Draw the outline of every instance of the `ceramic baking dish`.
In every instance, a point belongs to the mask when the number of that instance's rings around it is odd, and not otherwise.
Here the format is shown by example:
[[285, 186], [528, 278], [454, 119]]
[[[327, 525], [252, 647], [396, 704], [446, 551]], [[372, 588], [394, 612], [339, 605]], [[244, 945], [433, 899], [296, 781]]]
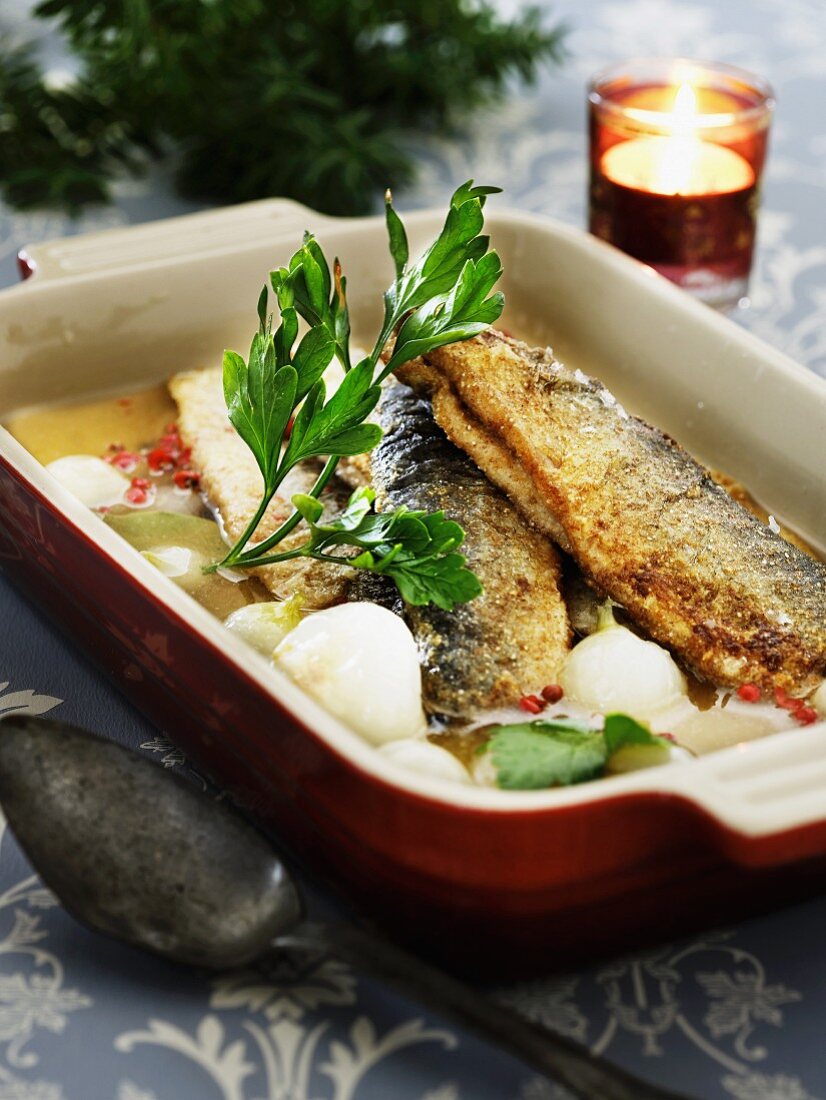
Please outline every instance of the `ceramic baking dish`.
[[[3, 568], [110, 673], [122, 689], [202, 767], [281, 837], [307, 864], [345, 889], [399, 933], [426, 941], [454, 958], [565, 963], [582, 954], [664, 934], [775, 898], [786, 883], [819, 874], [826, 851], [826, 724], [778, 734], [694, 761], [548, 792], [510, 792], [452, 785], [406, 772], [362, 742], [255, 655], [229, 638], [222, 626], [67, 493], [6, 431], [0, 431], [0, 550]], [[524, 214], [498, 211], [492, 202], [487, 223], [505, 266], [506, 328], [535, 342], [550, 343], [561, 357], [602, 379], [631, 408], [674, 435], [698, 456], [743, 481], [761, 501], [822, 548], [826, 547], [826, 482], [823, 477], [826, 383], [604, 244], [572, 228]], [[149, 386], [180, 369], [217, 363], [223, 348], [247, 346], [258, 292], [270, 268], [285, 262], [306, 226], [316, 231], [327, 251], [338, 254], [348, 275], [355, 332], [375, 330], [380, 292], [391, 277], [382, 219], [332, 220], [285, 201], [277, 200], [32, 247], [23, 261], [32, 278], [0, 294], [0, 421], [27, 408]], [[433, 236], [441, 215], [424, 211], [408, 219], [414, 246]]]

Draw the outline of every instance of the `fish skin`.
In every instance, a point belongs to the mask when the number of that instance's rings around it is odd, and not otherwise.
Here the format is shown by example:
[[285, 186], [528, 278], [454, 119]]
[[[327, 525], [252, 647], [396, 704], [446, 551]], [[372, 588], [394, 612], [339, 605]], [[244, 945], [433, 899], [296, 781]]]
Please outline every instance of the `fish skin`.
[[538, 350], [491, 330], [473, 340], [440, 349], [400, 370], [401, 379], [432, 399], [434, 415], [445, 431], [538, 527], [569, 552], [591, 581], [615, 600], [650, 637], [673, 650], [697, 676], [725, 687], [753, 683], [768, 691], [779, 688], [801, 695], [819, 682], [826, 671], [826, 566], [781, 538], [726, 493], [697, 462], [664, 433], [627, 413], [601, 383], [555, 361], [549, 349]]
[[553, 681], [569, 649], [570, 632], [565, 605], [559, 592], [560, 562], [556, 550], [546, 538], [531, 528], [506, 499], [458, 448], [451, 444], [433, 419], [429, 402], [415, 396], [408, 387], [394, 384], [385, 389], [377, 414], [385, 435], [370, 458], [379, 509], [404, 507], [431, 512], [441, 510], [465, 529], [466, 540], [460, 549], [483, 584], [483, 595], [446, 613], [435, 606], [405, 608], [405, 617], [420, 648], [425, 709], [452, 719], [467, 718], [480, 711], [516, 704], [521, 696]]
[[[178, 407], [178, 428], [184, 444], [192, 449], [192, 462], [201, 475], [200, 485], [212, 507], [216, 509], [224, 529], [232, 540], [240, 538], [256, 511], [263, 493], [263, 480], [254, 456], [229, 421], [223, 393], [221, 367], [181, 373], [169, 380], [169, 390]], [[277, 598], [286, 598], [300, 590], [304, 609], [316, 611], [347, 600], [353, 580], [353, 571], [341, 566], [304, 558], [274, 564], [251, 570]], [[309, 492], [320, 469], [312, 462], [299, 463], [290, 471], [267, 510], [257, 530], [256, 541], [260, 541], [275, 531], [292, 513], [291, 496]], [[344, 508], [349, 494], [345, 486], [334, 481], [321, 498], [333, 514]], [[278, 549], [289, 550], [306, 540], [306, 531], [298, 530], [284, 540]]]

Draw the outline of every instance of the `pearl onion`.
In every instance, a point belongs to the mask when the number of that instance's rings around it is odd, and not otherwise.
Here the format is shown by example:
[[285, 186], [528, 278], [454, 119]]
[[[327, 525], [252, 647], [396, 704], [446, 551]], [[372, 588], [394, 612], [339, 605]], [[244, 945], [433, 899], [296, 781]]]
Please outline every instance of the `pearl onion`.
[[129, 479], [112, 466], [101, 459], [92, 455], [72, 455], [57, 459], [47, 465], [46, 469], [70, 492], [84, 504], [91, 508], [98, 508], [123, 502], [123, 494], [130, 484]]
[[253, 603], [237, 609], [225, 619], [225, 625], [228, 629], [265, 656], [272, 657], [275, 649], [292, 629], [301, 622], [300, 597], [295, 595], [284, 601], [273, 601]]
[[425, 729], [425, 720], [421, 703], [421, 677], [417, 649], [412, 635], [401, 619], [386, 609], [370, 603], [352, 602], [315, 613], [305, 618], [277, 647], [274, 658], [293, 680], [334, 715], [371, 743], [378, 744], [416, 735]]
[[594, 711], [604, 714], [619, 710], [642, 720], [673, 704], [686, 694], [686, 682], [684, 676], [667, 651], [655, 643], [642, 639], [625, 627], [615, 624], [605, 627], [581, 641], [569, 654], [560, 674], [559, 681], [567, 697]]
[[438, 778], [464, 783], [470, 782], [469, 774], [459, 760], [449, 751], [422, 738], [409, 738], [388, 742], [380, 747], [379, 751], [385, 756], [409, 770]]

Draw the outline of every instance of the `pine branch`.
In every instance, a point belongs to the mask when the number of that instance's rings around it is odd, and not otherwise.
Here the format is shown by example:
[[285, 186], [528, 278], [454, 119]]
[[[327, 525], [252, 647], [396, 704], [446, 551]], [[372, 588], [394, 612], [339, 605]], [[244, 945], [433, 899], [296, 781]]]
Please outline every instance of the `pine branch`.
[[485, 0], [395, 0], [394, 4], [355, 4], [350, 0], [285, 0], [275, 7], [267, 0], [46, 0], [35, 10], [40, 17], [56, 19], [79, 62], [82, 79], [71, 88], [51, 89], [29, 52], [0, 47], [0, 173], [4, 198], [15, 206], [56, 205], [73, 211], [108, 198], [110, 182], [125, 170], [137, 173], [148, 156], [172, 147], [180, 154], [179, 185], [184, 194], [211, 201], [240, 201], [278, 194], [296, 197], [323, 211], [340, 214], [362, 213], [371, 208], [377, 189], [410, 182], [414, 168], [401, 143], [407, 132], [452, 125], [470, 111], [501, 98], [511, 77], [531, 79], [542, 65], [562, 59], [562, 28], [546, 27], [537, 8], [506, 24]]

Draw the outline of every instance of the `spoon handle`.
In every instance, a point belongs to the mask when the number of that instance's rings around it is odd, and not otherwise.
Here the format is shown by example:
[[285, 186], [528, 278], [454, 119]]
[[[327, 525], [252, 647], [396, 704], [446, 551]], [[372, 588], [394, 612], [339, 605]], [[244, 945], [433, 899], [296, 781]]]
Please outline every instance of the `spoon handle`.
[[485, 995], [377, 935], [348, 923], [317, 925], [307, 923], [274, 940], [272, 946], [277, 949], [294, 948], [329, 952], [369, 974], [384, 981], [496, 1044], [585, 1100], [689, 1100], [684, 1096], [645, 1082], [582, 1047], [499, 1006]]

